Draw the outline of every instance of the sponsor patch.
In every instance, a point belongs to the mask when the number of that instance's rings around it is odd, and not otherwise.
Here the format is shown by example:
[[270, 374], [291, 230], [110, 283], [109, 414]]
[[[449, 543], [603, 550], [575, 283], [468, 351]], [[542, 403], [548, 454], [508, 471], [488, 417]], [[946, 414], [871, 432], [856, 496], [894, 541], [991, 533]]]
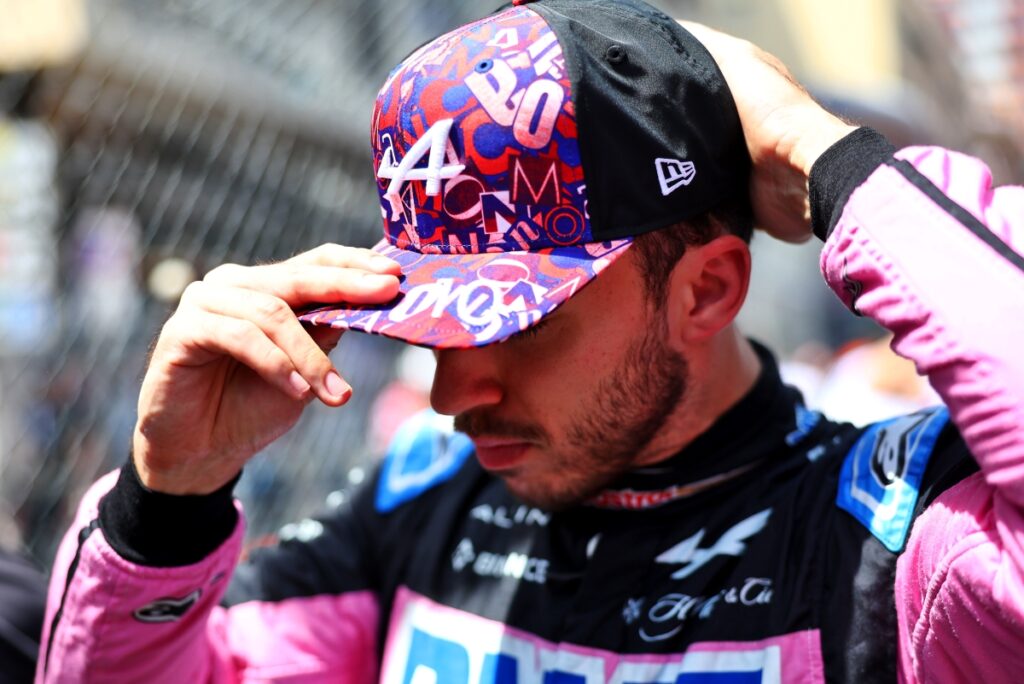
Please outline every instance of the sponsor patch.
[[694, 595], [677, 592], [667, 594], [652, 602], [645, 613], [645, 598], [628, 598], [623, 611], [624, 620], [628, 626], [642, 620], [637, 634], [647, 643], [656, 643], [671, 639], [681, 632], [690, 620], [710, 620], [719, 606], [730, 606], [742, 608], [754, 608], [770, 605], [773, 595], [773, 580], [763, 577], [748, 577], [743, 582], [722, 589], [710, 595]]
[[672, 574], [672, 579], [679, 580], [688, 577], [716, 557], [725, 555], [739, 557], [745, 552], [748, 540], [764, 529], [770, 517], [772, 508], [768, 508], [737, 523], [725, 532], [715, 541], [705, 546], [701, 545], [707, 529], [701, 530], [671, 547], [656, 558], [654, 562], [673, 565], [683, 564], [680, 568]]
[[903, 548], [918, 498], [924, 472], [939, 435], [949, 420], [948, 410], [943, 406], [871, 425], [861, 436], [845, 458], [840, 477], [837, 505], [851, 514], [891, 551], [898, 552]]
[[520, 505], [512, 507], [500, 506], [493, 507], [487, 504], [479, 504], [470, 511], [470, 517], [487, 525], [508, 529], [518, 525], [546, 527], [550, 520], [550, 514], [545, 512], [540, 509], [524, 505]]
[[696, 642], [679, 653], [647, 653], [623, 654], [561, 642], [551, 642], [524, 631], [437, 603], [402, 587], [397, 592], [379, 681], [386, 684], [514, 684], [527, 682], [549, 684], [728, 684], [799, 682], [814, 684], [824, 681], [819, 632], [811, 629], [753, 641]]
[[453, 476], [473, 451], [473, 443], [466, 435], [453, 431], [451, 418], [441, 416], [428, 409], [412, 417], [400, 427], [386, 454], [375, 500], [376, 507], [379, 512], [386, 513]]
[[484, 550], [477, 550], [470, 539], [462, 538], [452, 555], [452, 568], [458, 573], [470, 568], [477, 576], [499, 579], [506, 577], [538, 584], [546, 583], [549, 561], [545, 559], [532, 557], [520, 552], [497, 553]]
[[197, 603], [203, 592], [199, 588], [181, 598], [167, 597], [156, 600], [136, 610], [133, 614], [136, 619], [142, 622], [153, 623], [172, 622], [181, 619], [190, 608]]

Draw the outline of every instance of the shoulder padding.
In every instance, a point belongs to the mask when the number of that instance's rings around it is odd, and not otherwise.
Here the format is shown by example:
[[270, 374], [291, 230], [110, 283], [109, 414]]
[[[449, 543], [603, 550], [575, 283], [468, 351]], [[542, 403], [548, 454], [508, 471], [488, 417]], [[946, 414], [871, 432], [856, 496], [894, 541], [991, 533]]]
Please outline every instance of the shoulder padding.
[[854, 444], [844, 460], [839, 481], [837, 505], [851, 514], [891, 551], [898, 552], [903, 548], [913, 518], [925, 471], [939, 435], [950, 419], [946, 407], [936, 407], [874, 424], [868, 427]]
[[473, 443], [466, 435], [454, 431], [451, 417], [442, 416], [428, 409], [413, 416], [402, 424], [388, 448], [382, 467], [375, 499], [376, 510], [383, 513], [389, 512], [427, 490], [451, 478], [473, 452]]

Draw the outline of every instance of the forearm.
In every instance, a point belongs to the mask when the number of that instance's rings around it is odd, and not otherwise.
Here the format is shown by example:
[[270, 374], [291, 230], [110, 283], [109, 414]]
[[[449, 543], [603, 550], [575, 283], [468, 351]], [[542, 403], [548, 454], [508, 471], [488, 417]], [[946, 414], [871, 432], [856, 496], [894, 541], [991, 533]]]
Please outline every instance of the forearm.
[[208, 628], [208, 619], [220, 600], [239, 555], [244, 526], [227, 493], [227, 501], [234, 514], [214, 521], [210, 501], [192, 502], [192, 510], [175, 510], [176, 520], [159, 520], [171, 511], [166, 502], [154, 501], [127, 472], [115, 488], [116, 472], [97, 482], [84, 498], [75, 521], [60, 548], [51, 579], [37, 682], [78, 681], [217, 682], [226, 669], [218, 663], [217, 631]]
[[[874, 319], [894, 333], [894, 350], [913, 361], [944, 400], [989, 483], [1019, 506], [1024, 506], [1024, 290], [1024, 259], [1020, 257], [1024, 232], [1024, 188], [992, 189], [988, 169], [976, 159], [936, 148], [910, 148], [890, 157], [878, 139], [859, 132], [831, 148], [816, 166], [810, 182], [816, 233], [830, 233], [822, 254], [822, 270], [830, 286], [851, 310]], [[851, 169], [870, 170], [861, 183]]]
[[992, 189], [988, 170], [978, 160], [936, 148], [912, 148], [893, 155], [878, 138], [862, 133], [829, 150], [811, 180], [816, 233], [828, 237], [822, 256], [823, 273], [835, 292], [856, 313], [869, 316], [893, 332], [895, 350], [913, 361], [942, 397], [982, 471], [940, 495], [917, 520], [898, 565], [895, 589], [902, 675], [909, 680], [1010, 682], [1024, 669], [1024, 551], [1024, 367], [1024, 263], [1019, 256], [1024, 236], [1024, 190], [1017, 188]]
[[[351, 684], [366, 684], [376, 680], [377, 662], [378, 601], [369, 578], [377, 576], [366, 570], [363, 543], [377, 540], [363, 528], [372, 512], [372, 490], [320, 521], [324, 533], [308, 543], [292, 541], [256, 554], [236, 570], [244, 529], [240, 506], [231, 497], [232, 482], [211, 494], [199, 496], [169, 495], [145, 489], [129, 465], [119, 475], [113, 472], [90, 489], [58, 555], [51, 584], [44, 649], [52, 627], [54, 637], [39, 666], [36, 682], [222, 682], [318, 676]], [[311, 633], [310, 625], [327, 626]]]

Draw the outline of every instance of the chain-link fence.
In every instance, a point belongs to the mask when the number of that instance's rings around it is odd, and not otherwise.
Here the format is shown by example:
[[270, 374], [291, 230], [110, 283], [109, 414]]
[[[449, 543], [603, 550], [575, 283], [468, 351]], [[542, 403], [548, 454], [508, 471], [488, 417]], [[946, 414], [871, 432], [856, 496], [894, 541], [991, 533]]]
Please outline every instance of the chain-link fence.
[[[88, 36], [77, 57], [60, 65], [0, 75], [0, 503], [4, 543], [25, 545], [45, 564], [85, 487], [126, 458], [135, 417], [135, 402], [148, 346], [185, 283], [223, 262], [247, 263], [284, 258], [327, 241], [366, 246], [381, 234], [366, 137], [372, 100], [388, 69], [414, 46], [484, 10], [467, 3], [433, 0], [380, 3], [367, 0], [95, 0], [86, 4]], [[343, 411], [312, 407], [299, 425], [249, 466], [238, 491], [249, 505], [253, 538], [312, 511], [348, 482], [351, 468], [368, 458], [372, 400], [392, 381], [399, 345], [361, 335], [348, 337], [334, 357], [358, 392]]]
[[[416, 45], [499, 4], [435, 0], [0, 0], [0, 545], [24, 545], [45, 566], [85, 487], [126, 459], [135, 417], [135, 402], [149, 344], [186, 283], [222, 263], [281, 259], [327, 241], [366, 246], [381, 233], [369, 156], [368, 129], [373, 97], [386, 72]], [[423, 381], [395, 382], [403, 346], [366, 335], [348, 335], [334, 357], [357, 391], [353, 401], [340, 411], [312, 405], [298, 426], [249, 464], [238, 490], [249, 511], [251, 541], [342, 497], [397, 419], [424, 403]], [[811, 247], [802, 260], [761, 253], [755, 275], [768, 272], [772, 281], [799, 267], [806, 276], [785, 292], [755, 278], [749, 326], [775, 343], [793, 341], [770, 332], [812, 334], [806, 328], [836, 327], [823, 313], [809, 314], [813, 300], [829, 298], [815, 279]], [[769, 17], [772, 36], [786, 29], [778, 7], [737, 0], [668, 0], [656, 3], [671, 12], [755, 32]], [[35, 39], [41, 63], [15, 59], [19, 50], [32, 50]], [[406, 379], [423, 372], [423, 365], [406, 356]], [[34, 23], [30, 31], [16, 25], [18, 19]], [[76, 30], [74, 8], [85, 18]]]

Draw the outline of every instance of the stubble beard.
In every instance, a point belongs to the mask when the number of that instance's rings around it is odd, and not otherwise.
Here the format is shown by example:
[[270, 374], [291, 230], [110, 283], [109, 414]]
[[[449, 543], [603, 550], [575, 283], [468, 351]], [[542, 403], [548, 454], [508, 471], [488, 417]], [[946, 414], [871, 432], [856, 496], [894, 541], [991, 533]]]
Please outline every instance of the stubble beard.
[[509, 489], [526, 503], [550, 511], [562, 510], [580, 504], [595, 496], [636, 465], [654, 439], [666, 424], [685, 396], [689, 375], [686, 359], [666, 345], [667, 333], [663, 316], [652, 316], [652, 320], [660, 322], [630, 346], [615, 370], [600, 381], [591, 398], [573, 410], [565, 448], [547, 453], [549, 478], [520, 479], [515, 472], [505, 477]]

